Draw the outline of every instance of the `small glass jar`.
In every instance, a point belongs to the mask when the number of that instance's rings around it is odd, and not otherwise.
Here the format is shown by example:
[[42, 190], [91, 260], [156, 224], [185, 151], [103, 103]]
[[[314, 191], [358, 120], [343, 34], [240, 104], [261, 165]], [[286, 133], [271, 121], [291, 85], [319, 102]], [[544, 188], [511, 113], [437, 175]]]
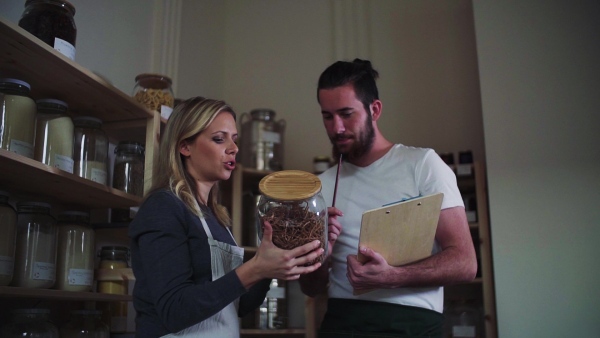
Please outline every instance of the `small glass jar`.
[[5, 191], [0, 191], [0, 234], [3, 234], [0, 237], [0, 286], [5, 286], [9, 285], [13, 277], [15, 254], [16, 233], [17, 225], [17, 215], [15, 210], [9, 203], [10, 194]]
[[60, 329], [60, 338], [110, 338], [110, 332], [108, 326], [102, 322], [102, 311], [98, 310], [75, 310], [71, 312], [70, 321], [63, 325]]
[[[144, 182], [144, 167], [145, 161], [144, 148], [139, 142], [125, 141], [120, 141], [115, 150], [115, 159], [113, 173], [113, 188], [121, 190], [127, 193], [142, 197], [143, 196]], [[111, 222], [126, 222], [131, 221], [130, 209], [117, 209], [113, 208], [111, 212]]]
[[59, 332], [56, 326], [49, 320], [50, 310], [48, 309], [37, 309], [18, 309], [11, 311], [12, 318], [10, 322], [6, 325], [3, 328], [0, 336], [4, 338], [19, 338], [24, 337], [47, 338], [59, 338]]
[[91, 291], [93, 283], [95, 258], [94, 253], [95, 244], [94, 240], [95, 234], [89, 223], [89, 215], [87, 212], [73, 211], [65, 211], [58, 216], [58, 241], [56, 289], [70, 291]]
[[74, 128], [74, 158], [75, 164], [74, 169], [74, 173], [79, 176], [101, 184], [107, 185], [108, 140], [102, 128], [102, 121], [97, 118], [86, 116], [73, 118]]
[[0, 148], [10, 151], [29, 158], [34, 158], [34, 148], [36, 105], [34, 100], [29, 96], [30, 90], [30, 85], [26, 82], [21, 80], [8, 78], [1, 78], [0, 83], [0, 99], [0, 133]]
[[57, 0], [27, 0], [25, 3], [25, 9], [18, 24], [23, 28], [73, 61], [75, 57], [75, 46], [77, 31], [74, 18], [75, 14], [75, 7], [67, 1]]
[[[262, 194], [257, 204], [257, 223], [258, 237], [262, 239], [264, 222], [268, 221], [273, 229], [273, 244], [282, 249], [289, 250], [319, 239], [322, 247], [327, 253], [327, 226], [328, 220], [326, 203], [321, 194], [321, 182], [317, 176], [307, 172], [296, 170], [285, 170], [272, 173], [264, 177], [259, 184], [259, 189]], [[323, 261], [326, 255], [322, 255], [309, 264]]]
[[168, 77], [163, 75], [146, 73], [138, 75], [135, 79], [136, 83], [133, 90], [133, 96], [135, 100], [151, 110], [155, 110], [160, 112], [163, 118], [168, 118], [170, 115], [174, 106], [174, 96], [172, 88], [172, 80]]
[[[109, 325], [111, 332], [125, 332], [127, 329], [127, 302], [108, 302], [108, 303], [99, 304], [103, 311], [103, 321]], [[122, 246], [103, 246], [100, 253], [100, 269], [121, 269], [129, 267], [129, 257], [130, 255], [129, 248]], [[128, 285], [126, 280], [121, 281], [97, 281], [97, 288], [99, 293], [117, 294], [124, 295], [128, 294]]]
[[445, 312], [446, 321], [445, 325], [446, 335], [451, 338], [456, 337], [472, 338], [481, 337], [482, 333], [480, 323], [481, 323], [482, 317], [473, 300], [462, 299], [464, 300], [457, 300], [449, 302], [449, 303]]
[[74, 125], [72, 119], [66, 114], [68, 107], [67, 103], [59, 100], [51, 99], [42, 99], [37, 101], [37, 106], [36, 129], [34, 159], [35, 159], [47, 165], [72, 173], [74, 165], [73, 156], [73, 137]]
[[21, 287], [34, 288], [52, 288], [56, 279], [56, 269], [57, 235], [55, 219], [50, 214], [51, 208], [49, 204], [41, 202], [19, 202], [17, 205], [18, 220], [17, 235], [16, 256], [14, 273], [12, 285]]

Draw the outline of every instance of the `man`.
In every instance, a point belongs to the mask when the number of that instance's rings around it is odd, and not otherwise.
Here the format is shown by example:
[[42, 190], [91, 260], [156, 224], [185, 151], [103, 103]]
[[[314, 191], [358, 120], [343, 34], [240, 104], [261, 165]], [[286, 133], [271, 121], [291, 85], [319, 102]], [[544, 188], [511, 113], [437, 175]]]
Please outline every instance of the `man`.
[[[340, 169], [335, 207], [329, 207], [329, 266], [325, 264], [315, 272], [300, 277], [302, 291], [310, 297], [328, 291], [328, 308], [319, 332], [319, 338], [345, 337], [441, 337], [443, 333], [443, 285], [470, 281], [475, 277], [477, 266], [475, 253], [461, 196], [456, 184], [456, 176], [432, 149], [410, 147], [390, 142], [381, 133], [377, 125], [383, 111], [375, 81], [379, 76], [368, 61], [356, 59], [352, 62], [338, 61], [326, 69], [319, 78], [317, 94], [326, 131], [333, 145], [333, 153], [336, 159], [341, 155], [344, 161]], [[390, 266], [380, 254], [367, 247], [361, 247], [360, 252], [369, 259], [364, 264], [358, 263], [357, 254], [362, 212], [405, 198], [430, 195], [438, 192], [444, 193], [443, 201], [431, 256], [421, 261], [398, 267]], [[332, 202], [337, 167], [332, 167], [319, 176], [323, 184], [322, 192], [325, 199]], [[355, 296], [352, 291], [377, 289]]]

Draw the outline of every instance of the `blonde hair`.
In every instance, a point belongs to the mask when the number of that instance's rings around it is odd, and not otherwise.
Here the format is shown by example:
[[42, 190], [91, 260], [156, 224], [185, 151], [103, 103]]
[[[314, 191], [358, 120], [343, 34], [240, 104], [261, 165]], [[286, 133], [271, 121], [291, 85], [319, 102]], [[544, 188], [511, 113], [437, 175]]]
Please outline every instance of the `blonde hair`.
[[[180, 142], [191, 142], [212, 123], [216, 116], [222, 111], [230, 113], [235, 119], [236, 115], [232, 108], [223, 101], [197, 97], [193, 97], [182, 102], [176, 106], [171, 115], [161, 136], [158, 160], [153, 171], [152, 186], [146, 196], [149, 196], [152, 192], [162, 189], [167, 189], [171, 191], [197, 216], [202, 216], [196, 197], [196, 184], [194, 180], [185, 169], [184, 158], [179, 151]], [[225, 226], [231, 226], [231, 219], [226, 208], [219, 204], [219, 185], [215, 184], [210, 191], [207, 203], [219, 222]]]

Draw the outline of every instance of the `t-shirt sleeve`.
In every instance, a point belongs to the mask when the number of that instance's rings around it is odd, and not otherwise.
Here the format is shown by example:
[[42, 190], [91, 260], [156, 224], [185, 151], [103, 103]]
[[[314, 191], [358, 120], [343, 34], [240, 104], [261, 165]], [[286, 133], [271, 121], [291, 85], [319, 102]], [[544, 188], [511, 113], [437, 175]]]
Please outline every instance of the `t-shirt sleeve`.
[[460, 206], [465, 206], [457, 184], [456, 176], [452, 170], [437, 154], [434, 150], [429, 149], [426, 153], [421, 162], [417, 171], [417, 178], [420, 194], [424, 196], [442, 192], [444, 196], [441, 209], [445, 209]]

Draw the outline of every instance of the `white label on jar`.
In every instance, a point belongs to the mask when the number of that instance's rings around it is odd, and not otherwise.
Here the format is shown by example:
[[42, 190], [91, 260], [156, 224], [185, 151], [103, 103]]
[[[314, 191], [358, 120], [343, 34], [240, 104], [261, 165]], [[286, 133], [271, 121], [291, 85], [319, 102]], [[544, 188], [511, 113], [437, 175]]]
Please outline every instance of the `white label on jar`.
[[453, 325], [452, 330], [453, 337], [476, 337], [475, 334], [475, 327], [473, 326], [454, 326]]
[[76, 269], [72, 268], [74, 269], [69, 269], [68, 276], [68, 285], [78, 285], [91, 286], [93, 282], [93, 270], [85, 269]]
[[5, 256], [0, 256], [0, 275], [4, 275], [11, 276], [13, 275], [14, 265], [14, 259], [13, 257]]
[[280, 134], [275, 132], [262, 130], [262, 134], [261, 137], [261, 141], [265, 142], [280, 143]]
[[59, 169], [67, 172], [72, 173], [74, 172], [74, 160], [71, 158], [67, 156], [56, 154], [54, 156], [54, 166]]
[[54, 281], [56, 273], [55, 272], [55, 264], [43, 262], [34, 262], [33, 269], [33, 280], [47, 280]]
[[92, 168], [91, 171], [91, 180], [98, 183], [102, 184], [106, 184], [107, 180], [107, 175], [106, 171], [100, 169], [94, 168]]
[[13, 139], [11, 139], [10, 144], [10, 151], [29, 158], [33, 159], [34, 155], [34, 149], [32, 144], [26, 142]]
[[170, 116], [173, 110], [174, 109], [170, 107], [165, 105], [161, 105], [160, 109], [161, 115], [162, 118], [168, 119]]
[[54, 49], [58, 51], [62, 54], [69, 58], [69, 59], [74, 60], [75, 56], [75, 48], [73, 45], [66, 41], [62, 39], [55, 37], [54, 44]]

